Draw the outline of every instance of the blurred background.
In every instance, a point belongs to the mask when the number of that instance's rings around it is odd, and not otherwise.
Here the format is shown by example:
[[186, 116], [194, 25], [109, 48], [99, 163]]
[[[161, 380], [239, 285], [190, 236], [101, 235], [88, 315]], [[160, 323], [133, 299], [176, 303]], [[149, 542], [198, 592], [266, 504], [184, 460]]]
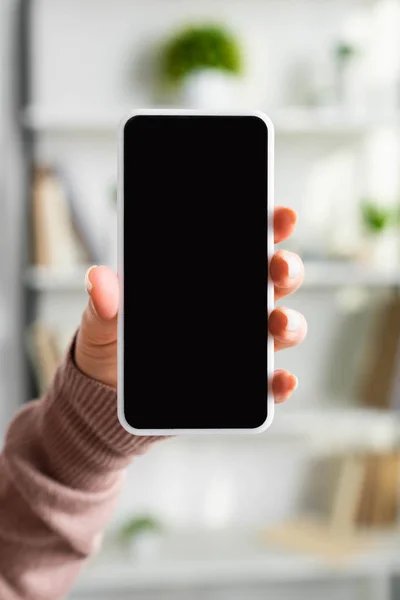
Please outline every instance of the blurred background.
[[387, 600], [400, 597], [400, 532], [398, 524], [400, 365], [400, 8], [399, 0], [48, 0], [2, 0], [0, 7], [0, 431], [22, 403], [44, 391], [87, 303], [82, 279], [88, 264], [116, 265], [116, 133], [119, 120], [132, 107], [258, 108], [271, 116], [276, 128], [276, 202], [297, 209], [300, 221], [294, 237], [284, 246], [303, 255], [307, 281], [289, 304], [306, 314], [310, 333], [302, 346], [277, 356], [277, 367], [286, 367], [298, 375], [300, 386], [289, 403], [277, 407], [273, 426], [261, 436], [179, 438], [157, 445], [148, 455], [138, 458], [129, 471], [124, 491], [100, 553], [87, 567], [70, 598], [77, 600], [167, 600], [364, 599]]

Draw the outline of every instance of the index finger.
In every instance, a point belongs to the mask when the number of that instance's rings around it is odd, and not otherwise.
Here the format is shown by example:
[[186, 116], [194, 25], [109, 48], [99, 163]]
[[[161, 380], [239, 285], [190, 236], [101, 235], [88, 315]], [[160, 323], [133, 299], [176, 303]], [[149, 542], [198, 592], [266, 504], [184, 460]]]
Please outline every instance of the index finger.
[[276, 207], [274, 211], [274, 242], [279, 243], [283, 241], [289, 237], [293, 232], [296, 224], [297, 218], [296, 212], [290, 208], [284, 207]]

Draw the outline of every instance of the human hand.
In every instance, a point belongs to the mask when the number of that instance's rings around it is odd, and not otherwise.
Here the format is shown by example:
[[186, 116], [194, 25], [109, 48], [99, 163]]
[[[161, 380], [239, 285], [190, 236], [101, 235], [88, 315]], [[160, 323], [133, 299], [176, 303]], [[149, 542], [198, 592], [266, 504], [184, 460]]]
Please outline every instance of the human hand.
[[[112, 387], [117, 388], [117, 319], [119, 300], [118, 276], [105, 266], [90, 268], [86, 275], [86, 287], [90, 297], [88, 304], [83, 314], [75, 348], [75, 361], [78, 368], [90, 377]], [[275, 351], [279, 351], [299, 344], [304, 339], [307, 329], [306, 321], [300, 313], [291, 309], [278, 307], [272, 311], [269, 318], [269, 330], [275, 341]], [[294, 292], [302, 283], [304, 276], [303, 264], [297, 255], [279, 249], [270, 260], [270, 272], [275, 288], [275, 301], [283, 298]], [[296, 213], [289, 208], [277, 207], [274, 213], [274, 223], [275, 243], [282, 242], [292, 234], [296, 223]], [[275, 400], [278, 404], [289, 398], [291, 394], [297, 386], [297, 377], [285, 370], [277, 370], [274, 374], [272, 385]]]

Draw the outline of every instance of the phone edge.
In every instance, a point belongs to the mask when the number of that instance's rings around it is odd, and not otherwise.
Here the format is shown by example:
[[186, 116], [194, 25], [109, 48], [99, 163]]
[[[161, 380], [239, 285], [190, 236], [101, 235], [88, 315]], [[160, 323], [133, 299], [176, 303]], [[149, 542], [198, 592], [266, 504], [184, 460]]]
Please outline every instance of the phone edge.
[[274, 202], [274, 157], [275, 135], [273, 123], [266, 114], [258, 110], [207, 111], [194, 109], [162, 108], [136, 109], [126, 114], [121, 120], [118, 127], [117, 176], [117, 212], [119, 299], [117, 355], [117, 413], [120, 424], [129, 433], [140, 437], [151, 436], [202, 435], [224, 435], [257, 434], [262, 433], [268, 429], [274, 418], [274, 398], [272, 390], [272, 379], [274, 371], [274, 340], [268, 330], [267, 337], [267, 371], [268, 383], [267, 406], [267, 418], [261, 425], [255, 428], [237, 429], [169, 429], [165, 430], [155, 429], [147, 430], [134, 428], [127, 422], [124, 412], [124, 296], [124, 262], [123, 257], [124, 241], [123, 237], [124, 233], [123, 219], [124, 211], [124, 191], [123, 180], [124, 158], [124, 131], [126, 123], [134, 116], [147, 115], [240, 116], [256, 116], [266, 123], [268, 134], [267, 146], [268, 150], [267, 173], [267, 245], [268, 267], [267, 302], [271, 312], [274, 306], [274, 287], [269, 274], [269, 265], [274, 252], [274, 230], [273, 226]]

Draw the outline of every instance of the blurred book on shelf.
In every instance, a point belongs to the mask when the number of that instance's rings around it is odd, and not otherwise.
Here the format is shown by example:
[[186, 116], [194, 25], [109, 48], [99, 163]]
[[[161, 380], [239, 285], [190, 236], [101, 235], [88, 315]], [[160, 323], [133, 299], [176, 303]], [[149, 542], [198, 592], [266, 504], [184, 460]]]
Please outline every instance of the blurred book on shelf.
[[267, 539], [281, 546], [306, 553], [317, 554], [329, 559], [339, 559], [363, 550], [374, 540], [377, 532], [392, 531], [396, 530], [398, 515], [398, 494], [400, 479], [400, 453], [394, 450], [383, 453], [368, 454], [364, 453], [351, 453], [322, 460], [335, 464], [336, 469], [325, 468], [327, 475], [323, 486], [325, 495], [331, 497], [331, 502], [321, 510], [314, 510], [265, 530]]
[[380, 453], [364, 453], [344, 455], [340, 460], [341, 465], [338, 479], [335, 485], [334, 501], [329, 519], [332, 527], [336, 529], [349, 530], [359, 528], [381, 528], [394, 527], [397, 520], [397, 508], [399, 481], [400, 454], [394, 450]]
[[400, 455], [394, 452], [392, 453], [375, 454], [364, 457], [364, 473], [362, 491], [357, 513], [356, 526], [381, 528], [394, 527], [397, 521]]
[[356, 524], [359, 505], [361, 500], [363, 479], [364, 479], [365, 467], [363, 457], [356, 454], [350, 454], [342, 457], [335, 457], [338, 464], [337, 474], [333, 485], [332, 502], [328, 516], [328, 520], [332, 529], [337, 530], [351, 530]]
[[98, 243], [90, 227], [89, 219], [83, 205], [73, 192], [72, 187], [64, 173], [59, 169], [53, 167], [40, 165], [36, 167], [34, 171], [32, 193], [33, 244], [33, 265], [60, 270], [100, 262]]
[[308, 515], [304, 515], [265, 530], [265, 538], [268, 545], [272, 543], [284, 549], [318, 557], [335, 563], [340, 562], [354, 555], [369, 549], [373, 543], [373, 536], [364, 533], [342, 530], [333, 530], [325, 520]]
[[380, 306], [370, 344], [365, 349], [364, 368], [361, 374], [361, 401], [367, 406], [385, 409], [391, 409], [400, 407], [400, 363], [400, 299], [396, 296], [386, 301]]
[[27, 332], [27, 343], [30, 359], [32, 363], [37, 382], [39, 393], [42, 394], [46, 391], [65, 353], [68, 348], [74, 333], [74, 329], [57, 329], [45, 323], [37, 322], [32, 323]]
[[[400, 411], [400, 325], [397, 340], [397, 344], [394, 345], [393, 352], [394, 353], [393, 360], [393, 381], [391, 382], [390, 393], [390, 407], [397, 411]], [[397, 302], [400, 307], [400, 300], [400, 299], [397, 297]], [[400, 308], [398, 310], [400, 314]], [[400, 322], [400, 318], [398, 315], [399, 320]]]
[[89, 259], [92, 264], [102, 264], [104, 257], [104, 242], [99, 231], [93, 226], [90, 214], [85, 204], [76, 192], [71, 179], [61, 167], [57, 166], [54, 170], [65, 192], [68, 203], [72, 222], [79, 240], [82, 245], [86, 250]]

